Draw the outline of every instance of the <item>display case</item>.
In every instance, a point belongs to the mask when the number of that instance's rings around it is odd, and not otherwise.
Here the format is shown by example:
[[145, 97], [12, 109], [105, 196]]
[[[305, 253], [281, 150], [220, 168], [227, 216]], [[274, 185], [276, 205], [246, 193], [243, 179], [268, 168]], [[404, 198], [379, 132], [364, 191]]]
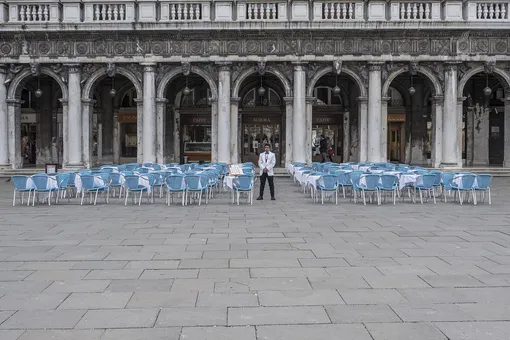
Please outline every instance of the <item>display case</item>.
[[185, 142], [184, 147], [184, 155], [186, 158], [188, 163], [191, 162], [201, 162], [199, 161], [210, 162], [211, 160], [211, 142]]

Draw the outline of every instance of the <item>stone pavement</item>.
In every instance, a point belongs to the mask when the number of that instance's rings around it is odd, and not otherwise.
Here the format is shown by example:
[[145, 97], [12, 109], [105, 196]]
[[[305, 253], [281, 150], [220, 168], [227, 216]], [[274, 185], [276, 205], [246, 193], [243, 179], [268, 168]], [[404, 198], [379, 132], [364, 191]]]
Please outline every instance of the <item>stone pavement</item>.
[[287, 179], [277, 178], [277, 201], [254, 202], [254, 206], [229, 204], [225, 192], [206, 206], [165, 206], [160, 200], [157, 204], [125, 207], [114, 199], [110, 205], [80, 206], [75, 201], [51, 207], [11, 207], [12, 184], [1, 182], [0, 190], [0, 340], [330, 340], [509, 340], [510, 333], [510, 204], [508, 179], [494, 179], [493, 205], [417, 204], [397, 202], [397, 207], [353, 204], [342, 198], [338, 206], [313, 204]]

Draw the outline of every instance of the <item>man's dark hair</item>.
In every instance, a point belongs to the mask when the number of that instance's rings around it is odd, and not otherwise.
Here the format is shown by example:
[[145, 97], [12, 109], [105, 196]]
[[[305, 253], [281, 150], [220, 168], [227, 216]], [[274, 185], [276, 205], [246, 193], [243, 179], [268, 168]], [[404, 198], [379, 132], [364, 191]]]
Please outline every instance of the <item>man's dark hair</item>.
[[270, 147], [270, 145], [271, 144], [267, 143], [263, 146], [265, 147], [268, 146], [266, 147]]

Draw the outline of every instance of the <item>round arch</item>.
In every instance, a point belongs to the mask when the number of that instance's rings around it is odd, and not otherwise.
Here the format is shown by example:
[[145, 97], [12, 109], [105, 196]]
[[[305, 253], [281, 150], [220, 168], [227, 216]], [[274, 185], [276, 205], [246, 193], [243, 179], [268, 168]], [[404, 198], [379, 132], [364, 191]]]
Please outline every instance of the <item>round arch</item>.
[[[461, 79], [458, 84], [457, 92], [460, 98], [462, 97], [465, 86], [470, 78], [476, 74], [485, 72], [484, 66], [478, 66], [467, 71]], [[500, 81], [503, 88], [506, 96], [510, 96], [510, 75], [500, 68], [496, 67], [494, 70], [494, 74], [498, 79]]]
[[[422, 74], [428, 78], [431, 82], [434, 88], [436, 96], [442, 96], [443, 94], [442, 87], [439, 81], [435, 75], [428, 69], [420, 65], [417, 65], [416, 70], [417, 72]], [[387, 98], [387, 93], [390, 86], [397, 76], [406, 72], [409, 72], [409, 65], [395, 71], [388, 75], [388, 77], [383, 85], [382, 90], [382, 96]]]
[[[315, 87], [317, 82], [325, 75], [329, 73], [333, 73], [334, 71], [333, 66], [328, 66], [318, 71], [317, 71], [310, 81], [307, 90], [307, 97], [313, 97], [313, 91]], [[352, 78], [357, 85], [360, 91], [360, 97], [367, 97], [367, 91], [360, 77], [353, 71], [347, 67], [342, 67], [341, 72], [347, 75]]]
[[[240, 88], [242, 84], [247, 77], [252, 74], [257, 73], [257, 67], [253, 66], [244, 70], [239, 76], [234, 83], [232, 87], [232, 97], [237, 98], [239, 95]], [[284, 87], [286, 97], [292, 97], [292, 87], [289, 81], [282, 72], [275, 68], [268, 66], [266, 68], [266, 72], [271, 74], [275, 76], [280, 80]]]
[[[115, 97], [114, 106], [116, 108], [120, 107], [122, 105], [122, 101], [127, 93], [134, 87], [130, 82], [126, 82], [119, 87], [117, 91], [117, 96]], [[136, 92], [136, 87], [135, 90]]]
[[[167, 73], [163, 77], [157, 89], [157, 98], [165, 98], [165, 91], [168, 84], [171, 80], [178, 76], [183, 74], [183, 66], [179, 66], [172, 69]], [[212, 76], [208, 72], [201, 68], [193, 65], [190, 68], [190, 72], [198, 75], [202, 77], [208, 84], [211, 91], [212, 99], [215, 100], [218, 96], [218, 92], [216, 84]]]
[[[14, 78], [9, 87], [7, 99], [15, 99], [20, 96], [23, 86], [20, 86], [25, 80], [27, 77], [32, 76], [30, 69], [26, 69], [22, 71]], [[49, 68], [45, 67], [41, 67], [40, 73], [49, 76], [55, 80], [59, 85], [62, 92], [62, 99], [67, 102], [68, 99], [68, 89], [66, 85], [62, 79], [59, 75]]]
[[[86, 81], [83, 87], [82, 94], [82, 99], [90, 99], [90, 95], [92, 88], [97, 81], [103, 76], [107, 74], [107, 67], [102, 67], [94, 72]], [[124, 76], [129, 79], [135, 88], [137, 93], [137, 98], [142, 98], [142, 87], [141, 83], [137, 78], [134, 73], [129, 70], [122, 67], [116, 67], [116, 73]]]

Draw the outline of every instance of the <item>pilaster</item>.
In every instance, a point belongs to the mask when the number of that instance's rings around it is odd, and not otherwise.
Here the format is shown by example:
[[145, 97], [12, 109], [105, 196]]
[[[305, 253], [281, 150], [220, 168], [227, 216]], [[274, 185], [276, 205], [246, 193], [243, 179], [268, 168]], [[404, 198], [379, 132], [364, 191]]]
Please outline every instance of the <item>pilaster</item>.
[[9, 150], [9, 159], [12, 169], [18, 169], [23, 167], [23, 161], [21, 155], [21, 107], [22, 101], [17, 99], [7, 99], [6, 101], [8, 109], [8, 134], [9, 144], [8, 142]]
[[285, 166], [288, 167], [292, 163], [293, 159], [293, 113], [293, 97], [284, 97], [286, 108], [286, 117], [285, 124], [286, 122], [285, 135]]
[[441, 166], [446, 168], [451, 167], [457, 167], [461, 166], [461, 159], [462, 155], [460, 147], [462, 132], [460, 127], [462, 123], [462, 113], [459, 117], [459, 110], [457, 90], [457, 65], [454, 63], [447, 63], [445, 66], [445, 85], [443, 119], [443, 133], [442, 144], [443, 148], [442, 157], [442, 162]]
[[8, 117], [7, 94], [7, 87], [5, 83], [6, 78], [7, 74], [7, 70], [6, 65], [0, 63], [0, 168], [5, 168], [9, 167], [9, 150]]
[[241, 137], [244, 132], [239, 133], [240, 130], [239, 125], [239, 116], [238, 112], [239, 104], [241, 98], [237, 97], [231, 97], [230, 104], [230, 121], [231, 125], [230, 130], [230, 138], [231, 146], [230, 150], [231, 156], [231, 163], [236, 164], [240, 162], [239, 156], [241, 152], [239, 145], [240, 141], [242, 144]]
[[166, 98], [156, 98], [156, 109], [157, 113], [156, 117], [157, 135], [156, 162], [160, 164], [166, 164], [165, 157], [165, 140], [166, 118], [166, 108], [168, 101]]
[[434, 96], [432, 99], [432, 125], [433, 127], [432, 134], [431, 159], [433, 167], [439, 167], [442, 162], [442, 139], [443, 135], [442, 131], [443, 125], [443, 112], [444, 96]]
[[364, 97], [358, 97], [358, 111], [359, 113], [357, 137], [358, 141], [358, 162], [366, 162], [368, 158], [368, 125], [367, 127], [368, 119], [368, 98]]
[[82, 105], [82, 130], [83, 156], [82, 154], [84, 167], [89, 168], [93, 167], [92, 160], [93, 140], [91, 130], [92, 132], [92, 128], [93, 120], [92, 121], [93, 106], [96, 101], [92, 99], [81, 99]]

